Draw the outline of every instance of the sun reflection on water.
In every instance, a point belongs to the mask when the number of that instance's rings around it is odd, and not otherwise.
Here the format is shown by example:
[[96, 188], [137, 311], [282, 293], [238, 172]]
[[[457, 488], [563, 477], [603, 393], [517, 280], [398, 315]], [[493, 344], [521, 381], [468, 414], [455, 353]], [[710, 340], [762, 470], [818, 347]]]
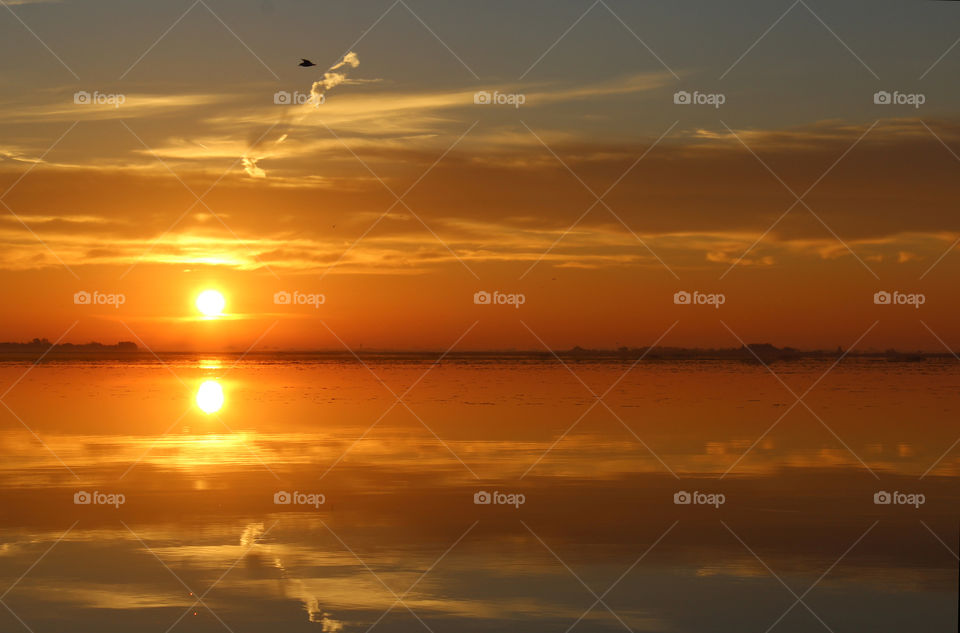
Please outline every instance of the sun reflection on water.
[[207, 380], [202, 383], [198, 389], [196, 395], [196, 402], [198, 407], [207, 414], [211, 414], [215, 413], [221, 409], [225, 400], [223, 389], [219, 382], [212, 380]]

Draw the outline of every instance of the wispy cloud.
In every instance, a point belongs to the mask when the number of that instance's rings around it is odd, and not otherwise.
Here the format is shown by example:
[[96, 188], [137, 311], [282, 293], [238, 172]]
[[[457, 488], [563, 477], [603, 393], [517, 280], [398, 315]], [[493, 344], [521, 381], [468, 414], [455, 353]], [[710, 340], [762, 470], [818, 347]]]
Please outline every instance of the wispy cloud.
[[21, 102], [6, 102], [0, 112], [0, 125], [9, 124], [49, 123], [53, 122], [107, 120], [152, 117], [229, 101], [230, 96], [221, 94], [168, 94], [130, 93], [123, 95], [124, 99], [121, 105], [103, 102], [74, 103], [72, 94], [61, 94], [57, 101], [40, 104], [25, 104]]

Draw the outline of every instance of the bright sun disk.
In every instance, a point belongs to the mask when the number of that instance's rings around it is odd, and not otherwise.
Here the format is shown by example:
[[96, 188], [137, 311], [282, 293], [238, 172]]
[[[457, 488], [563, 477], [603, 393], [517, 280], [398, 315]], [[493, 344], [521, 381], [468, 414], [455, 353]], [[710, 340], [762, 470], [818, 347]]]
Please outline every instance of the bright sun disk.
[[199, 311], [205, 315], [210, 317], [215, 316], [219, 316], [223, 311], [225, 307], [225, 299], [219, 291], [215, 290], [205, 290], [199, 294], [196, 300], [196, 306]]

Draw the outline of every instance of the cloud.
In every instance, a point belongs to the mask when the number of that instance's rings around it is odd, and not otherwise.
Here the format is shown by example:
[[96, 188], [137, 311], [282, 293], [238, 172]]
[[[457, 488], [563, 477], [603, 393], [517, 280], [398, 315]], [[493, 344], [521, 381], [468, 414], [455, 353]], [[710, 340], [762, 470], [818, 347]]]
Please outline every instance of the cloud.
[[332, 66], [330, 70], [335, 70], [344, 66], [348, 65], [353, 68], [359, 67], [359, 61], [358, 57], [356, 53], [351, 51], [347, 53], [344, 57], [342, 61]]
[[[420, 133], [447, 134], [452, 127], [459, 127], [466, 118], [473, 120], [477, 114], [493, 114], [495, 110], [478, 110], [474, 100], [476, 86], [437, 90], [400, 91], [390, 86], [382, 90], [344, 93], [322, 105], [322, 119], [302, 115], [285, 124], [290, 130], [302, 129], [304, 134], [323, 128], [324, 124], [353, 139], [383, 140], [395, 135], [408, 135]], [[544, 83], [521, 86], [514, 84], [502, 84], [483, 86], [489, 91], [512, 93], [522, 89], [527, 97], [525, 111], [552, 105], [608, 97], [646, 94], [664, 88], [670, 76], [664, 73], [642, 73], [589, 84]], [[255, 124], [267, 126], [277, 123], [277, 109], [271, 105], [264, 105], [228, 115], [218, 113], [207, 120], [210, 124], [223, 129], [238, 129]], [[346, 79], [345, 85], [375, 82], [373, 80]], [[469, 112], [465, 117], [460, 117], [456, 110]]]
[[346, 82], [347, 78], [347, 72], [335, 72], [339, 69], [348, 66], [351, 68], [357, 68], [360, 62], [356, 53], [351, 51], [344, 56], [343, 60], [332, 66], [324, 73], [323, 78], [313, 83], [310, 92], [313, 106], [318, 107], [324, 102], [326, 92], [337, 86]]
[[[106, 105], [74, 105], [71, 93], [59, 95], [57, 102], [37, 105], [7, 102], [0, 110], [0, 137], [5, 141], [0, 156], [26, 161], [41, 155], [48, 147], [43, 138], [27, 133], [23, 123], [82, 122], [46, 159], [48, 164], [76, 168], [95, 164], [105, 167], [167, 171], [154, 157], [161, 157], [179, 172], [224, 169], [241, 156], [265, 171], [264, 158], [270, 158], [270, 179], [293, 182], [316, 175], [315, 162], [343, 148], [340, 141], [330, 135], [325, 126], [336, 130], [337, 136], [354, 149], [431, 148], [461, 125], [461, 119], [479, 115], [473, 97], [476, 86], [438, 90], [400, 92], [393, 88], [377, 89], [371, 86], [380, 80], [348, 78], [339, 86], [367, 85], [364, 90], [338, 92], [337, 99], [327, 99], [319, 113], [310, 105], [277, 107], [274, 102], [275, 86], [263, 84], [216, 94], [159, 94], [130, 93], [121, 109]], [[665, 87], [669, 74], [646, 73], [587, 84], [546, 83], [525, 85], [529, 108], [609, 96], [646, 94]], [[489, 147], [538, 143], [526, 130], [508, 130], [501, 124], [485, 123], [471, 134], [471, 140], [485, 140]], [[86, 123], [112, 124], [117, 118], [150, 120], [149, 128], [130, 123], [151, 150], [130, 144], [130, 136], [121, 126], [97, 128]], [[521, 89], [511, 83], [483, 87], [506, 93]], [[275, 134], [258, 143], [260, 134], [275, 127]], [[563, 132], [563, 141], [574, 139], [576, 132]], [[562, 135], [546, 130], [550, 143]], [[71, 146], [85, 136], [88, 141], [80, 148]], [[354, 68], [349, 61], [340, 64], [340, 71]], [[482, 115], [499, 114], [490, 110], [482, 110]], [[357, 63], [355, 55], [346, 57]]]
[[346, 72], [334, 72], [338, 69], [348, 66], [351, 68], [355, 68], [359, 66], [359, 58], [355, 52], [350, 52], [345, 55], [343, 60], [333, 66], [326, 72], [321, 80], [314, 82], [311, 88], [311, 95], [314, 99], [314, 103], [317, 107], [321, 102], [324, 96], [325, 92], [343, 83], [347, 80], [347, 76]]
[[[258, 153], [242, 161], [243, 173], [227, 174], [206, 201], [239, 237], [259, 245], [253, 254], [199, 208], [166, 236], [171, 217], [188, 209], [194, 200], [166, 170], [61, 168], [45, 163], [20, 182], [6, 200], [67, 264], [123, 265], [160, 238], [149, 259], [156, 264], [209, 264], [246, 269], [267, 265], [286, 270], [322, 270], [343, 255], [346, 245], [378, 221], [376, 229], [345, 257], [337, 272], [416, 272], [457, 262], [449, 250], [401, 207], [379, 220], [393, 201], [378, 178], [400, 192], [433, 164], [430, 174], [405, 201], [458, 256], [469, 262], [533, 261], [561, 238], [544, 261], [563, 267], [613, 267], [659, 265], [638, 245], [637, 236], [673, 267], [722, 267], [735, 261], [762, 235], [761, 241], [742, 264], [759, 267], [799, 260], [826, 260], [852, 257], [820, 220], [866, 260], [910, 266], [930, 265], [960, 234], [960, 217], [955, 215], [956, 161], [924, 127], [915, 121], [884, 120], [844, 157], [867, 125], [834, 121], [786, 130], [749, 130], [749, 145], [796, 192], [818, 183], [805, 200], [812, 214], [728, 132], [706, 137], [697, 130], [679, 130], [638, 161], [654, 139], [618, 143], [587, 139], [545, 126], [537, 130], [562, 162], [524, 129], [498, 128], [493, 135], [469, 137], [434, 165], [449, 143], [448, 137], [351, 137], [349, 144], [378, 176], [374, 176], [332, 137], [311, 138], [299, 127], [272, 158], [280, 176], [264, 181]], [[19, 269], [59, 265], [11, 215], [0, 220], [0, 266]], [[165, 160], [225, 162], [243, 151], [237, 141], [204, 137], [170, 144], [154, 150]], [[960, 140], [960, 125], [954, 120], [925, 120], [949, 146]], [[221, 174], [223, 169], [181, 172], [186, 181], [201, 187]], [[616, 183], [601, 206], [568, 169], [598, 193]], [[16, 180], [23, 167], [0, 172], [0, 190]], [[137, 224], [126, 221], [133, 205], [139, 210]], [[297, 171], [306, 159], [315, 173]], [[94, 252], [89, 245], [105, 243], [111, 248]], [[816, 181], [843, 155], [827, 176]], [[805, 131], [817, 141], [804, 141]]]
[[242, 162], [245, 172], [252, 177], [259, 178], [266, 178], [266, 172], [261, 168], [257, 166], [257, 159], [248, 157], [243, 157]]
[[311, 88], [311, 95], [314, 99], [314, 103], [317, 107], [321, 102], [324, 96], [325, 92], [343, 83], [347, 80], [347, 76], [346, 72], [334, 72], [338, 69], [348, 66], [356, 69], [359, 65], [359, 58], [355, 52], [348, 52], [344, 57], [342, 61], [332, 66], [324, 75], [322, 79], [314, 83]]
[[154, 117], [170, 114], [174, 112], [226, 103], [236, 99], [236, 95], [222, 94], [171, 94], [125, 93], [123, 104], [118, 107], [107, 103], [91, 103], [76, 104], [72, 93], [58, 95], [57, 101], [41, 104], [22, 104], [8, 101], [0, 111], [0, 124], [19, 124], [61, 121], [91, 121]]
[[[353, 69], [359, 66], [359, 59], [356, 53], [351, 51], [346, 54], [343, 59], [325, 72], [322, 79], [314, 82], [310, 90], [310, 103], [304, 104], [298, 117], [289, 127], [294, 127], [307, 116], [307, 112], [302, 109], [310, 106], [317, 108], [325, 102], [326, 93], [333, 88], [347, 82], [347, 72], [335, 72], [341, 68], [348, 66]], [[256, 164], [271, 155], [268, 151], [254, 157], [248, 153], [243, 156], [243, 164], [245, 172], [250, 176], [256, 178], [267, 178], [267, 172]], [[288, 139], [290, 133], [284, 132], [272, 145], [271, 149], [275, 150]]]

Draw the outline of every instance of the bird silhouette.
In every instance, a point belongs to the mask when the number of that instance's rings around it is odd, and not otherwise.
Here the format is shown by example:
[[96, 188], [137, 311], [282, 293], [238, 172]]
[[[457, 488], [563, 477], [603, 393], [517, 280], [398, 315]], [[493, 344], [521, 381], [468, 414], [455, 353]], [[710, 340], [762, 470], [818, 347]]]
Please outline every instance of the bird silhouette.
[[301, 67], [311, 67], [317, 65], [311, 61], [307, 59], [302, 59], [302, 60], [298, 65]]

